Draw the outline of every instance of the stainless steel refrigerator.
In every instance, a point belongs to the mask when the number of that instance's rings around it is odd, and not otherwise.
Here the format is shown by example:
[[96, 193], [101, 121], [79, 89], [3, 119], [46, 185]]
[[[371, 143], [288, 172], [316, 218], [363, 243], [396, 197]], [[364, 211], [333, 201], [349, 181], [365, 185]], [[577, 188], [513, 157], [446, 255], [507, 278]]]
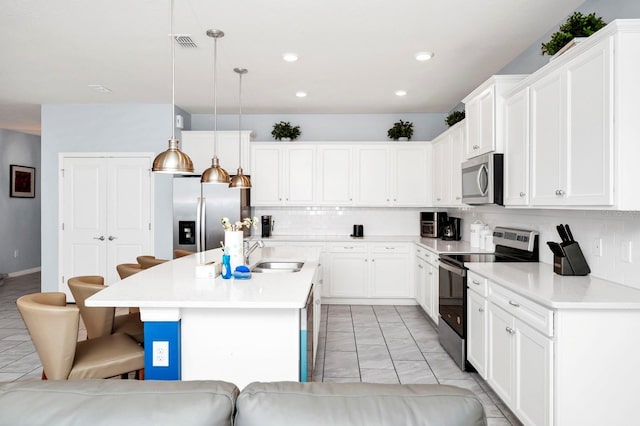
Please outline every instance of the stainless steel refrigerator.
[[[220, 247], [220, 241], [224, 241], [224, 232], [221, 222], [222, 217], [228, 217], [232, 223], [251, 216], [250, 207], [250, 190], [229, 189], [227, 185], [211, 184], [201, 185], [200, 176], [176, 176], [173, 180], [173, 248], [194, 251], [202, 251]], [[245, 228], [245, 236], [250, 235], [250, 230]]]

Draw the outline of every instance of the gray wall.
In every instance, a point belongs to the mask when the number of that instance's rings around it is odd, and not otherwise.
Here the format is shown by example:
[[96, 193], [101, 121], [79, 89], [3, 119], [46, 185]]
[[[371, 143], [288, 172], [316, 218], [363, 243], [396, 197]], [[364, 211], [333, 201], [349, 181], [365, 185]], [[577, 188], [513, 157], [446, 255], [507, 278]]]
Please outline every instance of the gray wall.
[[[12, 131], [0, 129], [0, 273], [13, 273], [40, 267], [41, 240], [40, 236], [41, 196], [40, 137]], [[36, 167], [35, 198], [13, 198], [9, 197], [10, 179], [10, 164], [32, 167]], [[18, 250], [18, 256], [14, 257], [14, 250]]]
[[[167, 142], [171, 135], [171, 105], [130, 104], [132, 105], [42, 105], [42, 204], [47, 214], [42, 216], [42, 291], [58, 291], [58, 169], [59, 153], [72, 152], [151, 152], [155, 154], [167, 148]], [[155, 217], [155, 255], [159, 257], [172, 258], [172, 175], [153, 174], [155, 189], [154, 213]], [[178, 110], [177, 113], [188, 116], [184, 111]]]
[[[271, 132], [274, 123], [281, 121], [289, 121], [293, 125], [299, 125], [301, 129], [300, 141], [388, 141], [387, 131], [398, 120], [410, 121], [414, 123], [414, 134], [411, 140], [424, 141], [429, 141], [447, 129], [444, 113], [406, 113], [404, 114], [272, 114], [242, 115], [242, 128], [254, 130], [254, 140], [265, 141], [273, 140]], [[213, 115], [203, 114], [194, 114], [191, 118], [191, 130], [213, 130]], [[238, 130], [238, 115], [218, 115], [218, 130]]]

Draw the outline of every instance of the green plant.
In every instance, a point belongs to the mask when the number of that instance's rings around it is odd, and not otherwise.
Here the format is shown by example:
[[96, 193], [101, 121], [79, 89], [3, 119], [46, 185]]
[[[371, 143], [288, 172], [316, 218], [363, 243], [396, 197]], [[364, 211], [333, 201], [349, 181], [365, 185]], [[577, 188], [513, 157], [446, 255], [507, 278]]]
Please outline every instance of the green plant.
[[576, 12], [569, 17], [565, 23], [560, 26], [558, 31], [553, 33], [548, 43], [542, 43], [541, 48], [542, 54], [553, 55], [557, 52], [575, 37], [587, 37], [604, 27], [606, 23], [601, 17], [597, 17], [594, 13], [583, 15], [579, 12]]
[[395, 140], [399, 140], [399, 138], [405, 137], [410, 140], [413, 135], [413, 123], [408, 121], [406, 122], [401, 120], [395, 123], [394, 123], [393, 127], [389, 129], [387, 134], [389, 138]]
[[450, 127], [457, 123], [465, 118], [465, 112], [464, 110], [462, 111], [454, 111], [449, 114], [445, 119], [446, 124]]
[[271, 134], [274, 139], [279, 140], [285, 138], [289, 138], [292, 140], [294, 140], [301, 135], [300, 126], [291, 126], [290, 122], [281, 121], [274, 124]]

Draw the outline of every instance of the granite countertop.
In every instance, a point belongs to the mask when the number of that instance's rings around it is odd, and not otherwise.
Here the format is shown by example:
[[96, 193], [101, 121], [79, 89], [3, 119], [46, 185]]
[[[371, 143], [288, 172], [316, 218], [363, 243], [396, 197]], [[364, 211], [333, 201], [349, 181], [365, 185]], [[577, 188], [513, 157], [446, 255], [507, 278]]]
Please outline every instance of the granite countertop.
[[251, 279], [223, 279], [219, 276], [215, 278], [196, 278], [196, 267], [213, 261], [221, 262], [222, 249], [215, 249], [175, 259], [142, 271], [115, 283], [87, 299], [87, 306], [166, 308], [293, 308], [298, 309], [304, 307], [312, 284], [312, 279], [318, 265], [318, 255], [312, 251], [307, 254], [302, 247], [293, 252], [285, 248], [272, 247], [255, 250], [250, 259], [250, 265], [265, 260], [305, 261], [300, 272], [252, 273]]
[[553, 265], [542, 263], [516, 263], [499, 262], [495, 263], [465, 263], [468, 269], [529, 299], [549, 308], [556, 309], [640, 309], [640, 290], [629, 287], [596, 277], [588, 276], [561, 276], [553, 272]]

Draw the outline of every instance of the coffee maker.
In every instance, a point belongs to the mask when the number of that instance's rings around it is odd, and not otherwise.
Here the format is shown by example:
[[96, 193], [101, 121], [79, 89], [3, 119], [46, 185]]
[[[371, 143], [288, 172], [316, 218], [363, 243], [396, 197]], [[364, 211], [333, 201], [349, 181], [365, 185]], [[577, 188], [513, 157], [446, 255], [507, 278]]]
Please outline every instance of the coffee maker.
[[261, 230], [262, 228], [261, 236], [262, 238], [266, 238], [271, 237], [273, 226], [272, 216], [270, 215], [264, 215], [262, 216], [261, 217]]
[[442, 240], [452, 240], [456, 241], [461, 240], [461, 219], [456, 217], [448, 217], [442, 231]]

